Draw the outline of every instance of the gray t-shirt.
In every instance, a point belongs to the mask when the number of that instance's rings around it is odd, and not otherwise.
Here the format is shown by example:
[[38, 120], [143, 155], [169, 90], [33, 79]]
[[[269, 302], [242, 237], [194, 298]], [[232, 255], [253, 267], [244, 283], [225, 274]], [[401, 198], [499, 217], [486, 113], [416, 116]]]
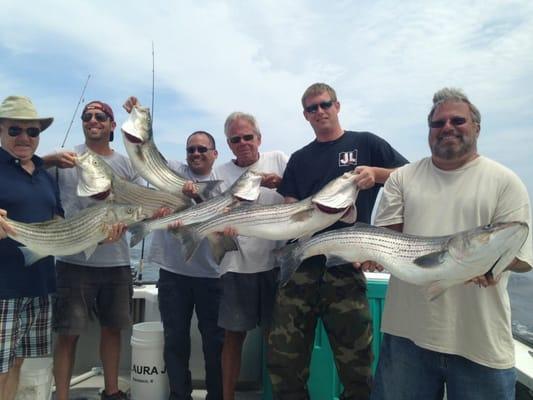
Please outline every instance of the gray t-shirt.
[[[93, 267], [110, 267], [130, 265], [130, 254], [126, 234], [120, 240], [114, 243], [109, 243], [98, 245], [94, 253], [87, 259], [83, 253], [68, 256], [58, 257], [58, 260], [74, 264]], [[101, 201], [93, 199], [89, 197], [78, 197], [77, 192], [78, 175], [76, 167], [67, 169], [58, 169], [58, 182], [60, 190], [61, 201], [67, 218], [92, 205], [101, 203]], [[114, 151], [111, 156], [101, 156], [110, 166], [117, 175], [129, 181], [140, 184], [144, 183], [132, 166], [128, 158]], [[82, 144], [75, 147], [74, 150], [78, 155], [84, 153], [87, 149], [86, 144]], [[55, 177], [55, 173], [50, 173]]]
[[[185, 263], [181, 250], [181, 244], [172, 234], [164, 230], [158, 230], [152, 233], [150, 246], [147, 261], [156, 263], [163, 269], [170, 272], [193, 277], [216, 278], [220, 277], [220, 269], [213, 259], [210, 248], [206, 239], [203, 240], [199, 248], [189, 262]], [[169, 161], [168, 164], [171, 169], [180, 175], [192, 181], [198, 181], [215, 180], [213, 173], [207, 176], [199, 176], [194, 174], [187, 165], [176, 161]], [[220, 191], [214, 193], [220, 195]]]

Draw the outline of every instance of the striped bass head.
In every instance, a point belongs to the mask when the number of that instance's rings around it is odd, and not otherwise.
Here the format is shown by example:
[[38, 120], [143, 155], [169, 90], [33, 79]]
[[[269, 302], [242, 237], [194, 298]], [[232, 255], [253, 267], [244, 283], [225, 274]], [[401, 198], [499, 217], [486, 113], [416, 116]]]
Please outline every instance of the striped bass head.
[[[470, 266], [475, 265], [487, 265], [487, 263], [494, 264], [509, 249], [515, 249], [516, 252], [522, 245], [527, 237], [529, 229], [527, 224], [522, 222], [501, 222], [483, 226], [453, 235], [448, 242], [448, 251], [451, 257], [461, 264]], [[513, 258], [517, 254], [512, 254]]]
[[261, 174], [251, 170], [247, 170], [237, 179], [231, 187], [230, 190], [233, 196], [237, 197], [239, 199], [249, 201], [254, 201], [258, 198], [260, 191], [260, 185], [262, 180], [262, 176]]
[[350, 171], [331, 181], [312, 197], [312, 202], [318, 205], [329, 209], [340, 210], [350, 207], [354, 204], [358, 194], [358, 189], [355, 183], [355, 179], [356, 175], [355, 171]]
[[122, 124], [121, 129], [125, 140], [134, 144], [140, 144], [149, 142], [152, 138], [152, 122], [149, 107], [134, 106], [131, 111], [127, 120]]
[[108, 206], [106, 218], [106, 222], [110, 224], [117, 223], [131, 224], [140, 221], [149, 217], [149, 215], [144, 211], [142, 206], [130, 205], [124, 205], [114, 204]]
[[97, 155], [91, 151], [87, 151], [76, 158], [76, 166], [78, 174], [77, 194], [82, 197], [86, 197], [100, 194], [108, 192], [111, 188], [112, 179], [113, 173], [110, 167]]

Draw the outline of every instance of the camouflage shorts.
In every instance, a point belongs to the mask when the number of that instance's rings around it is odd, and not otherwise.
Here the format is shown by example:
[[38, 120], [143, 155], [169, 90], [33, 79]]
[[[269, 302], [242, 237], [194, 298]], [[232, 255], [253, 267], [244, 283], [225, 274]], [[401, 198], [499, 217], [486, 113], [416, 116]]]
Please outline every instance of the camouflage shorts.
[[307, 260], [301, 265], [287, 285], [279, 290], [274, 307], [272, 325], [268, 337], [268, 368], [275, 399], [290, 400], [308, 399], [307, 382], [309, 375], [309, 367], [317, 319], [322, 319], [333, 352], [338, 373], [345, 390], [340, 399], [368, 399], [370, 393], [372, 353], [371, 349], [372, 335], [371, 318], [366, 293], [366, 281], [364, 275], [349, 264], [325, 269], [323, 256], [317, 256]]

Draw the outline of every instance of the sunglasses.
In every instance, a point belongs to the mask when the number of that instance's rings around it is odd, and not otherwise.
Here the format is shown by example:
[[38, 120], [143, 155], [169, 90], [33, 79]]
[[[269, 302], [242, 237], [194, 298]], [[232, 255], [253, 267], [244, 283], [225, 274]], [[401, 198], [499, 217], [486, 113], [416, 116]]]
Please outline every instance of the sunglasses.
[[308, 113], [313, 113], [317, 112], [319, 107], [326, 111], [328, 109], [333, 105], [334, 101], [332, 100], [328, 100], [330, 101], [326, 101], [316, 104], [314, 104], [304, 107], [304, 110]]
[[102, 112], [94, 113], [87, 112], [83, 114], [82, 113], [81, 120], [84, 122], [89, 122], [93, 117], [93, 115], [97, 122], [105, 122], [109, 117], [108, 115]]
[[34, 138], [38, 137], [40, 135], [41, 131], [39, 128], [35, 127], [22, 128], [18, 126], [12, 126], [8, 128], [8, 135], [12, 137], [16, 137], [20, 135], [25, 131], [28, 136]]
[[453, 117], [449, 119], [439, 120], [430, 121], [428, 125], [432, 128], [440, 128], [444, 127], [447, 121], [449, 120], [451, 125], [454, 126], [459, 126], [464, 124], [467, 122], [466, 118], [460, 117]]
[[229, 139], [230, 143], [235, 144], [237, 144], [241, 142], [241, 140], [246, 142], [251, 141], [254, 139], [255, 135], [253, 134], [246, 134], [242, 136], [231, 136]]
[[193, 154], [196, 152], [203, 154], [207, 152], [209, 150], [214, 150], [211, 148], [209, 148], [205, 146], [201, 146], [201, 145], [199, 146], [190, 146], [186, 148], [187, 153], [189, 154]]

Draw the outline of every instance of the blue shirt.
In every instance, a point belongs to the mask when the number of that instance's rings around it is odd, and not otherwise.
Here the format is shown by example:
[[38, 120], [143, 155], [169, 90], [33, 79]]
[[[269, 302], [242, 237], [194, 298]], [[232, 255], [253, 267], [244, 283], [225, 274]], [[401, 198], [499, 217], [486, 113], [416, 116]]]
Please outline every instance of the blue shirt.
[[[38, 156], [33, 156], [32, 160], [35, 166], [34, 173], [30, 174], [20, 166], [20, 161], [0, 147], [0, 209], [6, 209], [8, 218], [22, 222], [40, 222], [50, 220], [56, 215], [63, 215], [57, 187], [53, 179], [44, 169], [42, 160]], [[44, 296], [56, 290], [54, 260], [51, 256], [40, 260], [32, 265], [25, 267], [22, 253], [18, 248], [21, 244], [9, 238], [0, 240], [0, 299]]]

